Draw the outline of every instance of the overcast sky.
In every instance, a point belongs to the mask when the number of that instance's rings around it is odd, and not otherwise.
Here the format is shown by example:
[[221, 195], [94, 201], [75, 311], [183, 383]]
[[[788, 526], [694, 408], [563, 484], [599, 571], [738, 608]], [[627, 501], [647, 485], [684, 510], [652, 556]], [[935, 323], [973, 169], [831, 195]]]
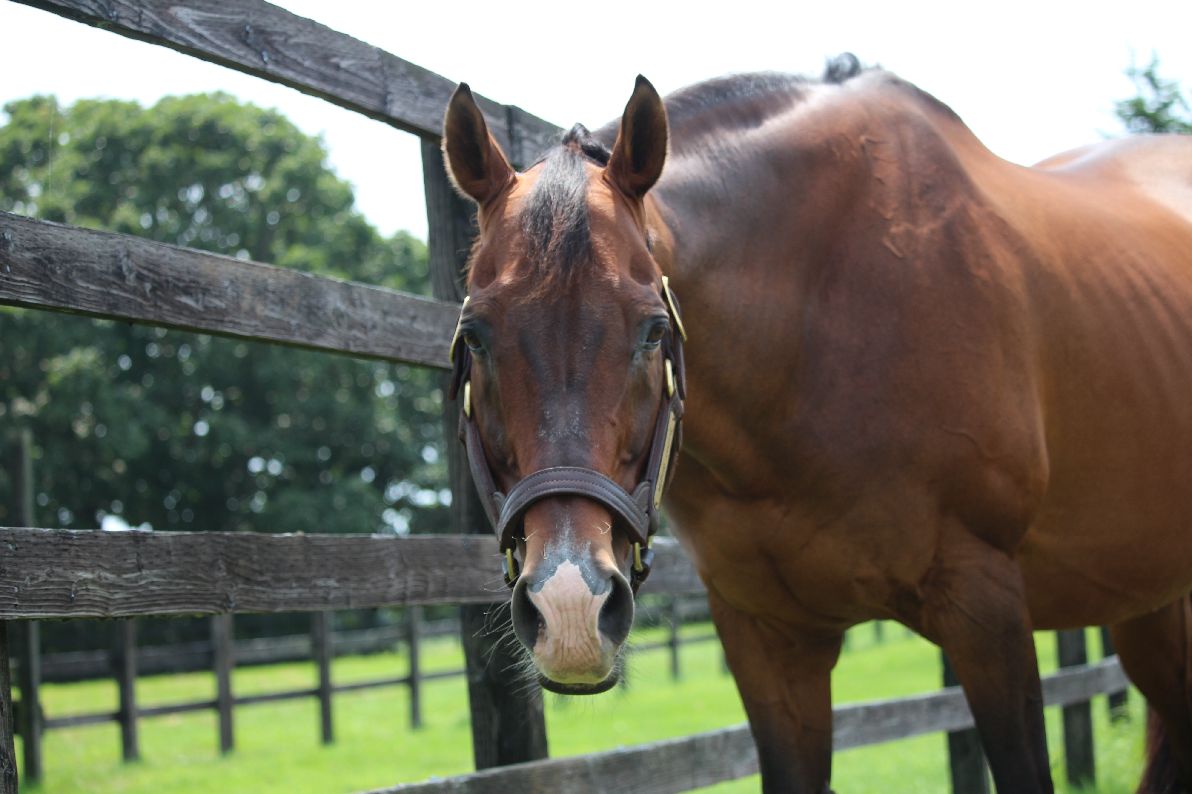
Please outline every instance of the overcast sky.
[[[478, 2], [402, 3], [359, 0], [284, 0], [279, 4], [471, 87], [494, 100], [518, 105], [563, 127], [580, 120], [592, 128], [620, 114], [639, 71], [665, 93], [705, 78], [739, 71], [774, 70], [819, 75], [826, 58], [846, 50], [898, 73], [948, 103], [996, 154], [1024, 164], [1121, 131], [1112, 114], [1113, 102], [1134, 93], [1123, 71], [1133, 60], [1143, 65], [1157, 52], [1166, 75], [1192, 85], [1191, 4], [1184, 0], [1119, 2], [879, 2], [760, 2], [744, 0], [713, 4], [608, 0], [599, 3], [529, 2]], [[412, 136], [289, 89], [6, 1], [0, 0], [0, 104], [35, 93], [53, 93], [66, 103], [82, 97], [128, 98], [150, 105], [165, 94], [223, 90], [262, 106], [278, 108], [307, 132], [324, 136], [335, 171], [355, 185], [359, 207], [384, 233], [405, 228], [424, 238], [426, 230], [417, 141]]]

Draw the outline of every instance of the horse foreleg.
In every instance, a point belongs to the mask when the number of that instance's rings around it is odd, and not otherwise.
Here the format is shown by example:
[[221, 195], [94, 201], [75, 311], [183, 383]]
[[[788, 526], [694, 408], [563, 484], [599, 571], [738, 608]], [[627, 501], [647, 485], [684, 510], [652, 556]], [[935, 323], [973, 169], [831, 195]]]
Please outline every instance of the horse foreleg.
[[747, 713], [758, 752], [764, 794], [824, 794], [829, 791], [832, 745], [832, 725], [830, 675], [841, 650], [842, 636], [835, 632], [813, 633], [770, 622], [735, 609], [712, 594], [708, 599], [726, 656]]
[[1113, 642], [1125, 672], [1146, 698], [1150, 707], [1146, 769], [1137, 794], [1169, 794], [1192, 791], [1192, 603], [1186, 595], [1168, 606], [1112, 626]]
[[963, 532], [959, 537], [948, 538], [921, 590], [920, 631], [946, 651], [968, 700], [999, 793], [1030, 794], [1053, 791], [1043, 721], [1041, 688], [1021, 570], [1009, 555]]

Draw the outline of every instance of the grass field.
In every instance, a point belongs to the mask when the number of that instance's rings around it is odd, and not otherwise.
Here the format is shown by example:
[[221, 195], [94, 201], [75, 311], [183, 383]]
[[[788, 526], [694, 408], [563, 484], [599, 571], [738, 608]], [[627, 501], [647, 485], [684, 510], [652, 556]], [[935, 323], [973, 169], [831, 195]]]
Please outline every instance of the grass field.
[[[26, 790], [58, 794], [105, 792], [175, 794], [218, 792], [352, 792], [470, 771], [471, 753], [464, 679], [456, 678], [427, 684], [423, 692], [424, 728], [409, 729], [406, 688], [397, 687], [337, 695], [334, 708], [336, 744], [324, 747], [319, 741], [317, 704], [314, 699], [246, 706], [235, 711], [236, 751], [227, 757], [218, 756], [215, 713], [203, 712], [141, 720], [141, 762], [121, 764], [116, 724], [56, 730], [45, 735], [45, 782]], [[641, 652], [630, 660], [628, 685], [596, 698], [565, 698], [548, 695], [546, 710], [551, 756], [581, 754], [737, 724], [745, 720], [730, 678], [722, 672], [719, 645], [708, 642], [683, 649], [681, 682], [671, 681], [666, 651]], [[833, 678], [836, 703], [914, 694], [939, 688], [940, 672], [937, 649], [891, 625], [885, 642], [876, 646], [869, 626], [855, 632]], [[838, 753], [834, 761], [834, 788], [842, 794], [949, 791], [942, 734]], [[1140, 773], [1143, 724], [1141, 698], [1131, 692], [1131, 720], [1110, 725], [1102, 697], [1095, 702], [1098, 787], [1100, 794], [1128, 794]], [[116, 688], [110, 681], [44, 686], [44, 708], [52, 716], [116, 707]], [[141, 707], [215, 696], [213, 675], [198, 673], [140, 678], [136, 692]], [[314, 664], [287, 664], [236, 670], [233, 689], [239, 695], [315, 685]], [[406, 660], [395, 653], [335, 660], [332, 677], [338, 683], [402, 674]], [[426, 641], [421, 664], [428, 671], [461, 666], [462, 658], [457, 641]], [[1048, 728], [1056, 790], [1065, 791], [1058, 709], [1048, 709]], [[1036, 640], [1043, 670], [1054, 670], [1054, 635], [1040, 634]], [[759, 791], [757, 777], [704, 789], [717, 794]], [[660, 638], [659, 633], [636, 633], [638, 643]], [[705, 633], [708, 626], [688, 626], [684, 633]]]

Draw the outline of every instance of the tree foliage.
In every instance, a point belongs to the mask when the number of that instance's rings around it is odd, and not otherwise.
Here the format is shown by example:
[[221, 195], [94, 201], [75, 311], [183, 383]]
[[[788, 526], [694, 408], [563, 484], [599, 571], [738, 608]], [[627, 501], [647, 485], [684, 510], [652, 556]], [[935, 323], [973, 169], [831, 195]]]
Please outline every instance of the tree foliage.
[[[435, 374], [420, 369], [163, 329], [30, 311], [0, 310], [0, 425], [32, 427], [36, 443], [38, 524], [92, 528], [108, 514], [158, 529], [343, 532], [445, 529], [440, 410]], [[103, 229], [400, 289], [426, 291], [426, 246], [403, 232], [386, 241], [354, 208], [351, 187], [329, 170], [322, 141], [304, 135], [281, 115], [219, 94], [164, 98], [150, 109], [125, 101], [85, 100], [63, 108], [50, 96], [9, 103], [0, 136], [0, 209], [92, 228]], [[13, 523], [7, 481], [0, 478], [0, 525]]]
[[1182, 91], [1178, 81], [1165, 79], [1159, 75], [1159, 60], [1153, 56], [1150, 62], [1144, 69], [1132, 65], [1126, 72], [1133, 82], [1136, 90], [1134, 97], [1116, 103], [1115, 113], [1130, 133], [1192, 133], [1192, 107]]

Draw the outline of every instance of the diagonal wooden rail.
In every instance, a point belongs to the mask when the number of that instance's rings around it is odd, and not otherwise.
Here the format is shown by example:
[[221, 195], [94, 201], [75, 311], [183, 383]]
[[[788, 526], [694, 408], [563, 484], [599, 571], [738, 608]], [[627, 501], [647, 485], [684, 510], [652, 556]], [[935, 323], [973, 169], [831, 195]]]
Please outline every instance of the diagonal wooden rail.
[[[184, 4], [175, 0], [15, 0], [21, 3], [139, 40], [164, 46], [235, 70], [282, 84], [426, 138], [438, 139], [447, 102], [456, 85], [453, 81], [338, 31], [261, 0], [188, 0]], [[489, 126], [515, 164], [525, 166], [555, 141], [561, 131], [556, 126], [520, 109], [477, 96]]]
[[[627, 790], [640, 794], [675, 794], [757, 773], [756, 751], [748, 726], [743, 725], [689, 736], [628, 747], [582, 756], [547, 760], [493, 769], [453, 778], [376, 790], [368, 794], [504, 794], [509, 791], [530, 792], [565, 791], [569, 794], [610, 794]], [[834, 746], [842, 750], [927, 734], [973, 727], [972, 716], [960, 687], [949, 687], [936, 692], [902, 698], [844, 705], [834, 709]], [[1066, 669], [1043, 679], [1044, 702], [1048, 705], [1063, 705], [1086, 701], [1092, 696], [1125, 688], [1126, 679], [1115, 656], [1084, 667]]]

